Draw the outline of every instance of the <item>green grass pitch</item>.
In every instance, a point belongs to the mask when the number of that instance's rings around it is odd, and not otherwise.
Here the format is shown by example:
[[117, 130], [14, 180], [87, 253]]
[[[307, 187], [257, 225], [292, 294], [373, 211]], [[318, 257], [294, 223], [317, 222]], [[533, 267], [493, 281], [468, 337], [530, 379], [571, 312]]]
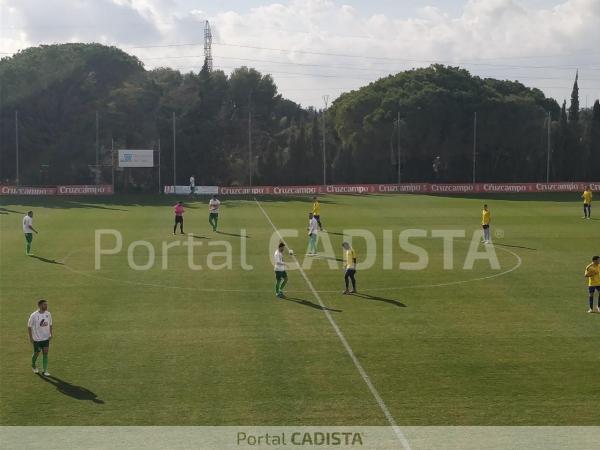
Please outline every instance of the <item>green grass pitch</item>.
[[[168, 268], [163, 271], [161, 243], [186, 239], [172, 236], [172, 198], [119, 196], [102, 198], [3, 198], [0, 210], [0, 342], [0, 425], [388, 425], [385, 417], [301, 273], [289, 270], [288, 300], [275, 299], [269, 244], [273, 229], [253, 199], [223, 199], [219, 234], [209, 231], [207, 200], [187, 201], [186, 232], [194, 234], [196, 263], [206, 267], [208, 251], [224, 251], [223, 240], [231, 245], [233, 256], [231, 269], [189, 271], [186, 247], [169, 248]], [[472, 197], [450, 197], [395, 195], [322, 197], [322, 219], [337, 258], [341, 257], [342, 230], [366, 229], [377, 238], [376, 263], [370, 270], [360, 270], [367, 251], [365, 240], [355, 239], [359, 262], [357, 277], [360, 296], [343, 296], [343, 270], [328, 268], [336, 259], [317, 258], [305, 272], [398, 425], [598, 425], [598, 353], [600, 314], [587, 314], [587, 293], [583, 270], [593, 254], [600, 253], [600, 222], [582, 219], [577, 194]], [[48, 299], [56, 330], [50, 353], [50, 371], [56, 379], [48, 381], [31, 373], [26, 321], [40, 297]], [[308, 198], [266, 198], [259, 201], [278, 229], [299, 229], [299, 237], [285, 238], [301, 260], [305, 259]], [[477, 261], [471, 271], [462, 269], [473, 231], [478, 230], [482, 203], [490, 204], [496, 253], [502, 269], [492, 269], [486, 261]], [[398, 270], [400, 262], [414, 262], [417, 257], [399, 248], [399, 232], [409, 229], [427, 229], [427, 237], [410, 240], [427, 250], [430, 262], [424, 271]], [[100, 270], [94, 270], [94, 229], [116, 229], [122, 233], [124, 248], [119, 254], [102, 257]], [[133, 271], [127, 265], [127, 246], [138, 239], [152, 243], [158, 262], [148, 271]], [[466, 230], [466, 238], [455, 240], [454, 270], [443, 270], [443, 240], [431, 237], [431, 230]], [[21, 219], [29, 208], [35, 211], [34, 257], [25, 257]], [[247, 262], [254, 270], [242, 270], [240, 229], [247, 230]], [[143, 264], [148, 249], [138, 247], [133, 255]], [[384, 249], [384, 230], [392, 234], [392, 246]], [[383, 270], [383, 258], [392, 258], [393, 270]]]

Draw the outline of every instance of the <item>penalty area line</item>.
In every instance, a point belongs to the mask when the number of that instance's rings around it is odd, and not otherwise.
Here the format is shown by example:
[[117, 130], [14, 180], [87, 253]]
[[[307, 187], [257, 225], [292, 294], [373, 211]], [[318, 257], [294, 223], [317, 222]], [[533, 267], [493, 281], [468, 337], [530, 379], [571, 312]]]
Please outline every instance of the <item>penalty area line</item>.
[[[321, 307], [323, 312], [327, 318], [359, 373], [393, 430], [396, 436], [405, 450], [411, 450], [410, 444], [403, 432], [397, 424], [384, 401], [372, 382], [369, 376], [355, 354], [343, 333], [326, 307], [317, 291], [308, 277], [294, 254], [292, 257], [294, 261], [298, 266], [301, 274], [313, 295]], [[287, 244], [277, 228], [258, 200], [254, 198], [257, 205], [275, 232], [283, 243]]]

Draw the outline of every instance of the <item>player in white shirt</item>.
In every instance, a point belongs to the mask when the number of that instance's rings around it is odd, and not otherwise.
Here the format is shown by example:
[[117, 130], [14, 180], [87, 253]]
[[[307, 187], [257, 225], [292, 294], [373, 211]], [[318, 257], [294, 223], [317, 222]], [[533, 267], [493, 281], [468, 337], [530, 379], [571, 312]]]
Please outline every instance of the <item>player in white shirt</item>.
[[33, 228], [33, 211], [28, 211], [27, 215], [24, 216], [22, 222], [23, 228], [23, 232], [25, 237], [26, 245], [26, 255], [32, 255], [31, 250], [32, 243], [33, 237], [33, 232], [38, 233], [38, 231]]
[[308, 228], [309, 244], [309, 250], [308, 255], [313, 256], [317, 255], [318, 226], [318, 222], [314, 217], [313, 213], [309, 213], [309, 224]]
[[38, 309], [31, 314], [28, 321], [28, 332], [30, 341], [33, 345], [32, 366], [33, 373], [39, 373], [36, 363], [40, 350], [43, 354], [43, 376], [49, 376], [48, 370], [48, 356], [50, 339], [53, 337], [52, 317], [48, 309], [48, 305], [46, 300], [42, 299], [38, 301]]
[[212, 198], [209, 202], [209, 223], [212, 227], [216, 233], [218, 223], [219, 213], [220, 202], [214, 194]]
[[193, 195], [195, 192], [195, 179], [194, 175], [192, 175], [189, 180], [190, 186], [190, 195]]
[[285, 263], [283, 257], [285, 246], [284, 242], [280, 242], [278, 248], [274, 254], [274, 266], [276, 282], [275, 288], [276, 296], [279, 298], [285, 298], [283, 291], [287, 283], [288, 279]]

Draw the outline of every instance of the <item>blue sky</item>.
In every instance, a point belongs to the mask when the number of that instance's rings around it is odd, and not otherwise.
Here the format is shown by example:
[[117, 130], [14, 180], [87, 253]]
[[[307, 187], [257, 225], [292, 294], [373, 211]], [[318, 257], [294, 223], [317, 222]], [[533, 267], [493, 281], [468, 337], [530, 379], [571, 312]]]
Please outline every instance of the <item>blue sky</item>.
[[539, 88], [559, 102], [569, 98], [575, 72], [578, 68], [581, 103], [584, 107], [600, 97], [600, 0], [417, 0], [413, 1], [355, 0], [212, 0], [30, 0], [0, 0], [0, 52], [5, 56], [28, 46], [64, 42], [98, 42], [118, 46], [140, 58], [148, 69], [164, 66], [183, 71], [197, 71], [202, 67], [204, 20], [209, 19], [213, 30], [213, 67], [229, 72], [242, 64], [273, 75], [282, 95], [306, 106], [322, 107], [322, 95], [329, 95], [332, 100], [345, 91], [356, 89], [388, 74], [437, 63], [461, 66], [479, 76], [522, 81], [527, 86]]

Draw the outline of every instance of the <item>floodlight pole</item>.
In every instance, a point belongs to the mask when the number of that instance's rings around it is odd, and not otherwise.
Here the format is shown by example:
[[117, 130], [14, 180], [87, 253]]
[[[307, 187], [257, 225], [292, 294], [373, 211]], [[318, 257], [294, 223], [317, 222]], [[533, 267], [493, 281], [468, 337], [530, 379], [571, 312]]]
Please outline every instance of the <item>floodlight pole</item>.
[[400, 136], [401, 126], [400, 111], [398, 111], [397, 118], [397, 184], [401, 184], [402, 179], [401, 174], [401, 147]]
[[162, 193], [161, 190], [162, 185], [161, 184], [161, 146], [160, 137], [158, 140], [158, 182], [159, 192], [157, 193], [161, 194]]
[[323, 183], [324, 187], [327, 183], [326, 170], [327, 167], [326, 162], [326, 114], [328, 103], [329, 95], [324, 95], [323, 98], [325, 107], [324, 108], [322, 116], [323, 128], [322, 144], [323, 148]]
[[16, 162], [16, 185], [18, 186], [20, 185], [19, 168], [19, 136], [18, 115], [18, 111], [15, 111], [15, 140]]
[[248, 146], [249, 152], [248, 156], [249, 176], [249, 186], [252, 187], [253, 182], [252, 153], [252, 117], [251, 110], [249, 110], [248, 117]]
[[95, 163], [96, 167], [95, 174], [95, 182], [97, 186], [100, 182], [99, 161], [99, 113], [96, 109], [96, 133], [95, 158], [96, 162]]
[[249, 180], [249, 187], [252, 187], [253, 183], [253, 176], [252, 153], [252, 114], [251, 107], [252, 91], [250, 91], [248, 105], [248, 158]]
[[172, 115], [173, 140], [173, 185], [177, 187], [176, 178], [176, 121], [175, 112], [173, 112]]
[[551, 114], [552, 113], [548, 112], [547, 119], [547, 154], [546, 175], [546, 180], [547, 184], [549, 182], [550, 174], [550, 165], [551, 143]]
[[473, 157], [472, 178], [472, 183], [475, 184], [476, 180], [476, 162], [477, 140], [477, 112], [474, 112], [473, 136]]
[[111, 175], [112, 191], [114, 194], [115, 182], [115, 177], [114, 158], [114, 138], [111, 138]]

